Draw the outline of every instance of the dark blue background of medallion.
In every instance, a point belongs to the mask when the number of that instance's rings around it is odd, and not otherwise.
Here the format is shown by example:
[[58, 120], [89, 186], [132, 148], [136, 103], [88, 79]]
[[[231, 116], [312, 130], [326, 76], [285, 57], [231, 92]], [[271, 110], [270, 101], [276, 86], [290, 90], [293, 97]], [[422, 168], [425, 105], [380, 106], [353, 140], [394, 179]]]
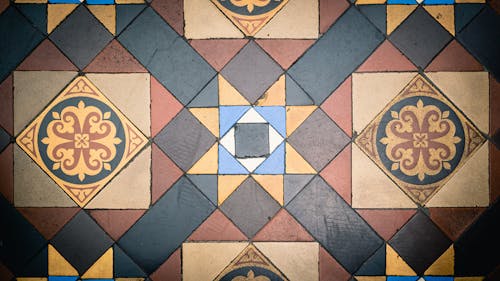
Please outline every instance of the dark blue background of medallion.
[[[121, 122], [117, 115], [110, 107], [98, 100], [86, 97], [77, 97], [65, 100], [59, 103], [52, 108], [50, 110], [46, 115], [41, 124], [38, 136], [38, 145], [41, 157], [47, 168], [57, 177], [65, 181], [75, 184], [90, 184], [101, 180], [110, 174], [117, 167], [123, 156], [125, 148], [125, 133]], [[84, 180], [81, 182], [77, 175], [73, 176], [66, 175], [60, 169], [56, 170], [51, 170], [54, 163], [47, 155], [47, 149], [48, 145], [43, 144], [41, 140], [47, 136], [47, 127], [50, 121], [54, 120], [51, 113], [54, 111], [60, 113], [65, 107], [72, 106], [78, 107], [80, 101], [84, 102], [86, 106], [94, 106], [100, 109], [103, 113], [108, 112], [112, 113], [109, 119], [116, 127], [117, 131], [116, 136], [122, 140], [121, 144], [116, 145], [116, 157], [109, 163], [111, 166], [110, 172], [104, 169], [98, 174], [94, 176], [86, 175]]]
[[[383, 116], [377, 131], [376, 142], [378, 153], [381, 160], [387, 170], [399, 179], [405, 182], [417, 185], [425, 185], [434, 183], [440, 181], [451, 173], [452, 173], [459, 163], [463, 153], [465, 141], [464, 132], [461, 121], [453, 110], [446, 104], [436, 99], [424, 96], [413, 97], [407, 98], [394, 104]], [[418, 175], [412, 176], [407, 175], [401, 172], [401, 170], [390, 170], [393, 163], [387, 156], [385, 152], [386, 146], [379, 141], [386, 136], [385, 129], [389, 121], [394, 119], [391, 115], [391, 111], [395, 111], [399, 113], [404, 106], [411, 105], [416, 106], [418, 100], [422, 100], [424, 106], [429, 105], [433, 105], [439, 108], [442, 112], [449, 111], [449, 119], [453, 122], [456, 127], [455, 136], [458, 136], [461, 140], [459, 143], [455, 144], [456, 150], [456, 156], [449, 162], [451, 166], [450, 170], [443, 169], [437, 174], [433, 176], [427, 174], [422, 182], [418, 179]]]
[[277, 7], [282, 3], [282, 0], [279, 1], [271, 0], [269, 4], [263, 7], [260, 7], [255, 5], [253, 10], [252, 13], [249, 13], [246, 6], [242, 7], [239, 7], [233, 4], [232, 4], [230, 0], [217, 0], [220, 4], [229, 10], [237, 14], [247, 16], [252, 16], [264, 14], [271, 11]]
[[246, 277], [249, 271], [251, 270], [255, 273], [255, 277], [262, 276], [268, 277], [271, 281], [283, 281], [283, 279], [279, 276], [273, 272], [264, 268], [252, 266], [250, 267], [244, 267], [236, 269], [228, 273], [221, 278], [220, 281], [232, 281], [233, 278], [240, 276]]

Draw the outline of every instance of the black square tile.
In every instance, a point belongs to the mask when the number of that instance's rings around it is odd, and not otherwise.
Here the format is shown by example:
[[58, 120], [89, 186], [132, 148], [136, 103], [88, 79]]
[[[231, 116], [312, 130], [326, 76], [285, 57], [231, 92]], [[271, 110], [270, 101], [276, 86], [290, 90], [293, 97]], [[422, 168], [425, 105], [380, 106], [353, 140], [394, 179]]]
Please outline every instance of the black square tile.
[[256, 124], [242, 123], [244, 124], [235, 124], [235, 151], [236, 157], [240, 158], [255, 157], [266, 157], [270, 154], [269, 147], [269, 124], [262, 123]]

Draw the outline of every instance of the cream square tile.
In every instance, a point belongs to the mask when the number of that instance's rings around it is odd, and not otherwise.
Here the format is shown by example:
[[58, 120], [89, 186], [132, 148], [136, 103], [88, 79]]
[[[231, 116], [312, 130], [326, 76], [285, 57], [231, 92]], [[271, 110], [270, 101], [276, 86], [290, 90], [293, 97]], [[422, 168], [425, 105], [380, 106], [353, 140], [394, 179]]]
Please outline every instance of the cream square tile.
[[14, 87], [14, 134], [16, 135], [50, 102], [77, 74], [77, 72], [69, 71], [15, 71], [13, 75]]

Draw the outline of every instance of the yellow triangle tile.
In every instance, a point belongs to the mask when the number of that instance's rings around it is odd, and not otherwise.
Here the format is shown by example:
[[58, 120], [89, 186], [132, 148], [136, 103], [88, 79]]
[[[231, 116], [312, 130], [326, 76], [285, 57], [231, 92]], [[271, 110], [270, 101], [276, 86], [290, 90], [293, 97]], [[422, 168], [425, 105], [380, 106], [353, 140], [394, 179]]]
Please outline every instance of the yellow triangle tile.
[[437, 21], [447, 30], [450, 34], [455, 35], [454, 12], [454, 6], [452, 5], [423, 5], [424, 9]]
[[79, 5], [77, 4], [48, 4], [47, 11], [47, 31], [49, 34]]
[[425, 275], [454, 275], [454, 249], [452, 244], [426, 271], [425, 270]]
[[220, 105], [249, 105], [249, 103], [231, 84], [221, 75], [218, 76], [219, 90], [219, 101]]
[[412, 276], [418, 275], [414, 272], [414, 271], [397, 253], [391, 246], [387, 244], [386, 253], [386, 274], [389, 275]]
[[248, 176], [246, 175], [220, 175], [218, 178], [218, 205], [221, 205], [243, 182]]
[[287, 106], [286, 109], [286, 126], [287, 136], [290, 136], [307, 118], [317, 107], [318, 106]]
[[77, 271], [52, 245], [48, 245], [48, 274], [51, 276], [77, 276], [79, 275]]
[[477, 276], [475, 277], [455, 277], [454, 281], [482, 281], [486, 278], [485, 277]]
[[188, 110], [203, 124], [203, 125], [209, 129], [211, 133], [215, 135], [217, 137], [219, 137], [219, 112], [218, 108], [192, 108]]
[[195, 163], [187, 173], [190, 174], [217, 174], [218, 166], [218, 143], [215, 143], [199, 160]]
[[355, 280], [360, 281], [386, 281], [386, 276], [355, 276]]
[[316, 172], [312, 166], [295, 150], [292, 146], [287, 143], [286, 144], [286, 173], [295, 174], [312, 174], [316, 173]]
[[387, 5], [387, 33], [388, 35], [392, 33], [412, 12], [416, 9], [417, 5]]
[[281, 205], [283, 206], [284, 202], [284, 186], [283, 175], [252, 175], [253, 178]]
[[115, 5], [88, 5], [87, 7], [90, 11], [113, 35], [116, 35], [116, 14]]
[[102, 279], [113, 278], [113, 250], [114, 249], [110, 248], [80, 277], [83, 279]]
[[264, 94], [262, 98], [259, 99], [256, 103], [257, 106], [284, 106], [285, 104], [285, 75], [282, 75]]

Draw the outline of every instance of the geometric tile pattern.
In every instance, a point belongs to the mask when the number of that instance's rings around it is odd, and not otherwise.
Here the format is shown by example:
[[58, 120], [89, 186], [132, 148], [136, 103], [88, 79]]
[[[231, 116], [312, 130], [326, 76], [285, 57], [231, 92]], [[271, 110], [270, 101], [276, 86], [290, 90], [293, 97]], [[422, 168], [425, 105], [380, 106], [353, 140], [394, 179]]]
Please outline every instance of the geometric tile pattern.
[[109, 280], [120, 281], [207, 280], [469, 281], [498, 280], [499, 201], [498, 175], [499, 149], [493, 143], [499, 138], [500, 16], [497, 2], [480, 0], [205, 0], [17, 0], [0, 2], [0, 280], [30, 281]]

